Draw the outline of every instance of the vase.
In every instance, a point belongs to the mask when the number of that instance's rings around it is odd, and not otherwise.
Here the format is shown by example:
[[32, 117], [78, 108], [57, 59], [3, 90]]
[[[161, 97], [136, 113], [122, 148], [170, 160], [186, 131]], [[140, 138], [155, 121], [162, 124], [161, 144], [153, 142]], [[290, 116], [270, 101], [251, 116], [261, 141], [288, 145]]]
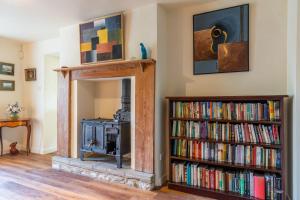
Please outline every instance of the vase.
[[10, 118], [12, 120], [17, 120], [19, 117], [20, 116], [16, 113], [11, 113]]

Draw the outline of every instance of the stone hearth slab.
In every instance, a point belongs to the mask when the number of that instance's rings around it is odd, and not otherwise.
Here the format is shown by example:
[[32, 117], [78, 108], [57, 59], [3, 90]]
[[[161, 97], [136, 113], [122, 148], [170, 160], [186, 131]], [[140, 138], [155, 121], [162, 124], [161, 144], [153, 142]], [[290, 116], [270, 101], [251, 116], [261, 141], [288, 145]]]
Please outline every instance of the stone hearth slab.
[[72, 158], [67, 158], [58, 156], [54, 156], [52, 159], [52, 168], [55, 169], [73, 173], [85, 176], [92, 178], [96, 180], [109, 182], [123, 184], [144, 190], [152, 190], [154, 187], [154, 175], [152, 174], [137, 171], [133, 170], [127, 165], [123, 165], [123, 168], [119, 169], [117, 168], [115, 163], [110, 163], [98, 161], [81, 161], [80, 159]]

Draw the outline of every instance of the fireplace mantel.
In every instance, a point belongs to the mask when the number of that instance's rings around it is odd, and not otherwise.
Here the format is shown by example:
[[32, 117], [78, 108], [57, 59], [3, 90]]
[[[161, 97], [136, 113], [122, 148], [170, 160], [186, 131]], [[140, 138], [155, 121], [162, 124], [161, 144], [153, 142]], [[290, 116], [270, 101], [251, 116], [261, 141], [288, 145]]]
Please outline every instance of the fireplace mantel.
[[154, 64], [157, 62], [153, 59], [146, 59], [142, 60], [124, 60], [112, 62], [97, 63], [93, 64], [77, 66], [73, 67], [68, 67], [64, 66], [60, 68], [53, 70], [59, 72], [71, 71], [82, 70], [91, 69], [95, 69], [101, 67], [114, 66], [132, 68], [136, 67], [136, 65], [138, 65], [142, 67], [147, 64]]
[[58, 148], [57, 152], [58, 156], [71, 157], [71, 97], [72, 93], [71, 88], [71, 82], [75, 80], [82, 80], [102, 78], [109, 78], [135, 76], [135, 149], [131, 151], [135, 151], [135, 170], [150, 173], [154, 173], [154, 144], [155, 102], [155, 69], [156, 61], [152, 59], [147, 59], [145, 60], [139, 60], [121, 61], [101, 63], [71, 67], [63, 67], [54, 70], [58, 73], [58, 126]]

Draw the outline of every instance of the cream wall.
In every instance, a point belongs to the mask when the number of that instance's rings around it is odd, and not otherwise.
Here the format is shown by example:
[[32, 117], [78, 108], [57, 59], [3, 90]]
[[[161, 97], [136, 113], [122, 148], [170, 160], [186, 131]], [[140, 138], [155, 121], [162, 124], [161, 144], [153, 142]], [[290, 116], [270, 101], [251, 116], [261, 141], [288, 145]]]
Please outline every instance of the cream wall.
[[94, 101], [95, 113], [94, 117], [97, 118], [99, 117], [104, 118], [112, 119], [116, 111], [121, 108], [122, 82], [121, 80], [106, 80], [104, 81], [100, 81], [95, 83], [95, 97]]
[[149, 48], [151, 49], [151, 57], [155, 59], [157, 58], [157, 4], [151, 4], [146, 6], [127, 11], [125, 13], [125, 52], [125, 59], [140, 58], [140, 48], [139, 43], [142, 42]]
[[[53, 120], [49, 120], [49, 121], [45, 118], [47, 113], [47, 106], [53, 108], [52, 112], [56, 112], [52, 101], [50, 104], [52, 105], [46, 105], [47, 93], [46, 89], [47, 89], [46, 85], [51, 84], [55, 85], [56, 78], [52, 76], [51, 77], [47, 75], [47, 79], [46, 76], [47, 73], [54, 73], [50, 69], [46, 67], [45, 56], [59, 52], [59, 39], [50, 39], [44, 41], [33, 43], [23, 45], [24, 54], [24, 58], [22, 64], [24, 69], [29, 68], [36, 68], [37, 76], [37, 80], [28, 82], [24, 81], [24, 107], [26, 108], [26, 112], [27, 116], [31, 118], [32, 122], [32, 133], [31, 146], [32, 152], [37, 153], [45, 154], [50, 152], [55, 151], [55, 147], [51, 146], [49, 148], [48, 144], [47, 137], [45, 137], [46, 130], [51, 134], [55, 135], [56, 130], [56, 125]], [[47, 129], [51, 126], [50, 130]]]
[[[15, 41], [4, 38], [0, 38], [0, 61], [3, 62], [11, 63], [15, 64], [15, 76], [0, 75], [0, 80], [15, 80], [15, 91], [0, 91], [0, 118], [4, 118], [8, 117], [6, 110], [7, 105], [11, 103], [19, 102], [24, 107], [23, 94], [23, 77], [24, 75], [21, 63], [22, 62], [21, 57], [22, 55], [21, 50], [22, 46], [20, 42]], [[27, 129], [22, 127], [12, 129], [6, 128], [2, 128], [3, 136], [4, 153], [9, 153], [9, 145], [13, 142], [17, 141], [18, 143], [17, 149], [24, 149], [23, 147], [27, 143], [23, 143], [23, 139], [26, 133], [27, 133]], [[20, 116], [27, 117], [22, 112]]]
[[156, 80], [156, 88], [155, 113], [156, 111], [155, 120], [155, 156], [155, 162], [157, 163], [155, 166], [156, 181], [156, 185], [162, 185], [167, 179], [167, 167], [166, 140], [166, 132], [163, 130], [166, 130], [166, 121], [167, 117], [166, 112], [166, 102], [165, 98], [168, 84], [167, 83], [171, 74], [167, 67], [167, 54], [168, 50], [167, 43], [168, 34], [167, 29], [167, 12], [165, 8], [159, 5], [157, 7], [157, 47]]
[[57, 148], [57, 128], [56, 130], [57, 124], [57, 75], [53, 70], [60, 67], [59, 60], [59, 56], [55, 54], [51, 54], [49, 55], [45, 55], [44, 60], [45, 71], [44, 76], [44, 117], [43, 122], [44, 126], [43, 141], [44, 141], [43, 145], [44, 153], [56, 152]]
[[[141, 7], [133, 10], [129, 10], [124, 13], [125, 17], [124, 23], [125, 31], [125, 59], [127, 60], [133, 58], [140, 59], [140, 48], [139, 43], [142, 42], [151, 49], [151, 57], [156, 59], [157, 55], [157, 4], [152, 4], [147, 6]], [[60, 48], [61, 66], [75, 66], [80, 65], [80, 47], [79, 24], [74, 24], [60, 29]], [[95, 16], [96, 18], [100, 16]]]
[[[228, 1], [220, 0], [209, 3], [183, 7], [169, 11], [168, 20], [168, 32], [170, 35], [168, 43], [168, 48], [169, 52], [168, 59], [168, 64], [169, 70], [173, 70], [174, 74], [169, 82], [170, 94], [177, 95], [177, 91], [171, 86], [181, 84], [178, 88], [180, 95], [184, 86], [185, 95], [246, 95], [287, 94], [287, 74], [286, 65], [287, 59], [286, 50], [287, 3], [283, 0], [236, 0]], [[193, 14], [201, 13], [218, 9], [240, 5], [246, 3], [250, 3], [250, 72], [244, 72], [220, 74], [203, 75], [193, 76], [193, 47], [192, 18]]]
[[299, 68], [300, 62], [300, 3], [296, 0], [288, 0], [288, 5], [287, 38], [287, 61], [288, 83], [288, 95], [290, 96], [289, 115], [288, 115], [290, 124], [289, 129], [289, 135], [288, 139], [289, 145], [287, 145], [288, 153], [288, 160], [289, 158], [288, 166], [289, 174], [288, 172], [289, 184], [287, 184], [291, 187], [288, 188], [289, 194], [293, 195], [291, 199], [300, 199], [300, 179], [299, 181], [300, 174], [299, 170], [300, 166], [299, 153], [298, 155], [299, 149], [300, 133], [299, 135], [300, 126], [299, 122], [300, 116], [300, 72]]
[[94, 82], [86, 81], [72, 81], [72, 87], [71, 85], [72, 95], [72, 103], [71, 107], [72, 109], [71, 122], [72, 120], [71, 129], [71, 154], [73, 158], [75, 158], [79, 157], [79, 151], [81, 135], [77, 133], [80, 133], [80, 123], [82, 119], [93, 119], [95, 115], [95, 106], [94, 102], [95, 96], [95, 84]]

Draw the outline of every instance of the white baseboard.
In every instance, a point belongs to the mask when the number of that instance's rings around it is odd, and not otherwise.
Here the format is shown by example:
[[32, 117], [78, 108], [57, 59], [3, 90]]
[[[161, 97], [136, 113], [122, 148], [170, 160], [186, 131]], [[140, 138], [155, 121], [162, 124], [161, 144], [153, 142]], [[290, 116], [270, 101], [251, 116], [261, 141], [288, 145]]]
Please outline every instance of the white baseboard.
[[[41, 152], [40, 148], [32, 147], [31, 148], [31, 153], [41, 154]], [[24, 148], [25, 150], [27, 149], [25, 148]]]
[[159, 177], [155, 176], [155, 180], [156, 178], [155, 182], [155, 186], [162, 186], [167, 180], [167, 174], [165, 174], [161, 177]]
[[55, 146], [51, 147], [49, 147], [42, 150], [41, 153], [42, 154], [47, 154], [52, 153], [57, 151], [57, 147]]

